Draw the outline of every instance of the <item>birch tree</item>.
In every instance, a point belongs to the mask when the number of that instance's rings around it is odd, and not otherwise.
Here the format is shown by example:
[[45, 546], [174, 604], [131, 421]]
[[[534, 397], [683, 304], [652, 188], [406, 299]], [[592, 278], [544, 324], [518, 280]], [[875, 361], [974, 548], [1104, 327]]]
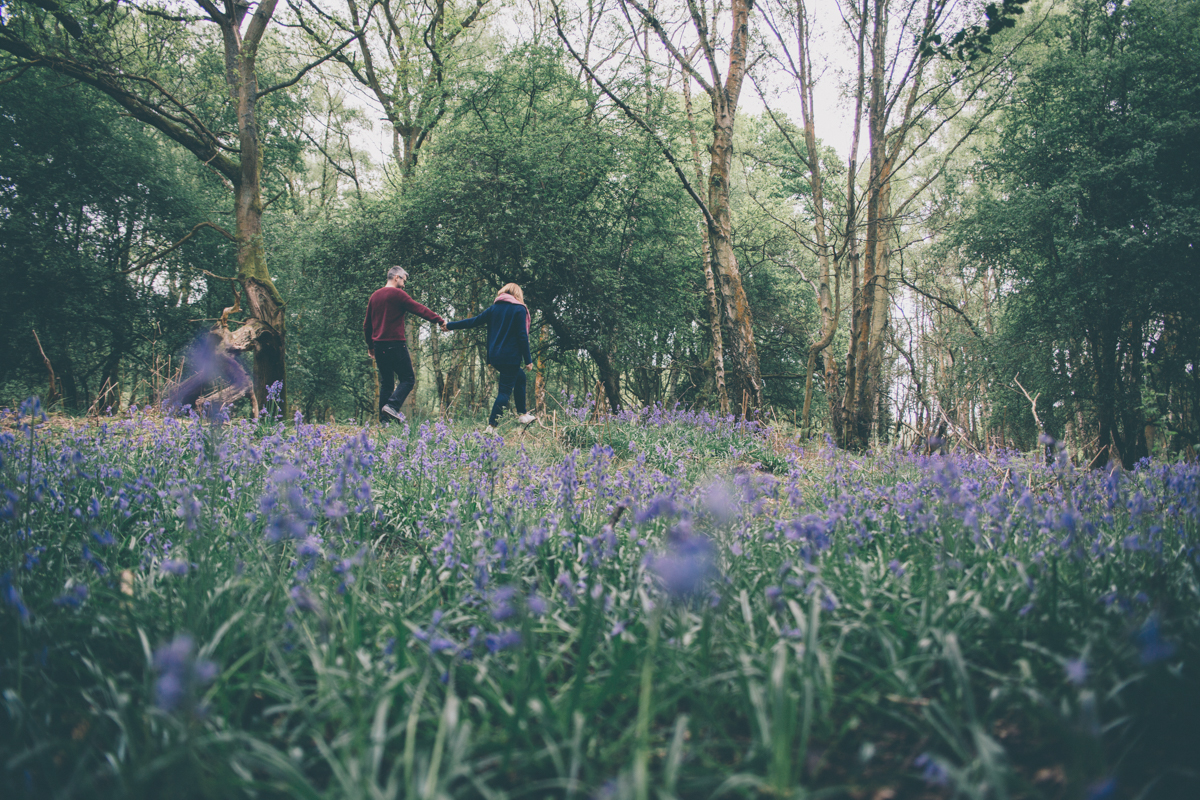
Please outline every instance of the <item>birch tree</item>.
[[[824, 353], [824, 376], [834, 437], [841, 445], [861, 450], [869, 445], [884, 383], [884, 350], [895, 283], [890, 265], [919, 201], [950, 159], [1004, 101], [1003, 86], [1015, 77], [1003, 67], [1023, 38], [1008, 42], [999, 54], [992, 54], [992, 37], [1022, 11], [1018, 2], [987, 11], [988, 25], [965, 26], [950, 0], [842, 0], [839, 6], [844, 38], [850, 43], [855, 57], [848, 91], [854, 111], [843, 198], [832, 206], [818, 153], [811, 13], [804, 0], [774, 0], [763, 14], [776, 46], [776, 60], [799, 99], [804, 138], [792, 146], [810, 170], [813, 235], [808, 240], [819, 261], [819, 274], [812, 282], [821, 312], [821, 330], [810, 347], [804, 423], [807, 430], [816, 357]], [[839, 324], [841, 295], [836, 289], [848, 278], [849, 344], [843, 372], [828, 349]], [[867, 150], [863, 174], [858, 161], [864, 126]], [[841, 218], [834, 220], [831, 209], [840, 208]]]
[[685, 77], [695, 83], [708, 96], [712, 117], [711, 136], [707, 145], [709, 156], [706, 187], [694, 187], [685, 159], [677, 158], [672, 144], [652, 126], [648, 120], [614, 90], [613, 82], [598, 75], [597, 66], [584, 58], [574, 46], [564, 27], [561, 10], [556, 7], [556, 25], [561, 39], [588, 76], [612, 102], [652, 136], [704, 217], [709, 243], [708, 256], [719, 300], [727, 390], [733, 413], [750, 417], [763, 406], [763, 385], [754, 338], [752, 316], [733, 245], [730, 182], [733, 159], [733, 139], [739, 100], [748, 69], [752, 4], [749, 0], [733, 0], [728, 11], [728, 29], [721, 28], [718, 5], [711, 13], [702, 2], [690, 0], [681, 12], [681, 19], [667, 19], [654, 4], [645, 5], [639, 0], [620, 0], [625, 18], [633, 28], [643, 24], [653, 32], [660, 46]]

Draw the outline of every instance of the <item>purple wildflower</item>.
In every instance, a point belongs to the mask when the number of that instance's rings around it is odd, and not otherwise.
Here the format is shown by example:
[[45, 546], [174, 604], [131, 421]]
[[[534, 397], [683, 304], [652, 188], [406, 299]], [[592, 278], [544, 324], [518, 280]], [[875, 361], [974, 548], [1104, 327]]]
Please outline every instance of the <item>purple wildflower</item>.
[[693, 595], [699, 592], [706, 581], [715, 571], [715, 547], [711, 539], [705, 536], [688, 532], [682, 525], [669, 532], [666, 553], [649, 558], [649, 567], [659, 578], [668, 594], [677, 598]]
[[104, 575], [108, 572], [107, 568], [101, 560], [91, 552], [91, 550], [85, 545], [82, 549], [82, 557], [84, 561], [92, 565], [99, 575]]
[[54, 604], [61, 607], [78, 608], [87, 598], [89, 594], [88, 586], [83, 584], [75, 584], [69, 591], [54, 599]]
[[703, 509], [719, 522], [723, 524], [728, 522], [736, 515], [736, 507], [734, 499], [726, 483], [717, 481], [708, 486], [703, 494], [702, 503]]
[[160, 710], [168, 713], [178, 710], [185, 710], [202, 714], [202, 710], [195, 706], [196, 696], [202, 687], [212, 682], [217, 677], [218, 669], [214, 662], [194, 657], [194, 641], [188, 633], [180, 633], [168, 644], [162, 646], [154, 652], [153, 666], [158, 675], [155, 685], [155, 704]]
[[18, 588], [11, 582], [12, 574], [11, 570], [4, 573], [0, 578], [0, 593], [2, 593], [5, 601], [16, 609], [18, 615], [22, 622], [28, 624], [31, 619], [31, 614], [28, 608], [25, 604]]
[[1085, 796], [1086, 800], [1107, 800], [1115, 795], [1117, 787], [1117, 782], [1115, 777], [1110, 777], [1092, 783], [1085, 789]]
[[1138, 646], [1140, 659], [1145, 664], [1151, 664], [1171, 657], [1175, 653], [1176, 647], [1174, 643], [1162, 638], [1159, 619], [1157, 613], [1151, 613], [1135, 636], [1135, 642]]
[[913, 762], [914, 766], [921, 768], [922, 772], [921, 776], [925, 781], [927, 785], [946, 786], [950, 783], [950, 776], [944, 765], [939, 760], [927, 753], [922, 753]]
[[295, 609], [305, 612], [313, 612], [317, 611], [319, 607], [317, 601], [305, 587], [301, 586], [293, 586], [289, 593]]
[[522, 643], [522, 637], [520, 632], [515, 630], [507, 630], [494, 634], [489, 634], [484, 637], [485, 645], [489, 651], [494, 654], [500, 651], [518, 646]]
[[187, 574], [189, 570], [189, 565], [186, 561], [171, 559], [167, 559], [161, 562], [160, 567], [163, 573], [178, 576], [183, 576]]
[[544, 615], [548, 609], [545, 599], [536, 593], [531, 593], [527, 600], [527, 606], [532, 614], [539, 617]]
[[652, 499], [649, 505], [644, 509], [635, 514], [635, 520], [639, 525], [647, 522], [659, 516], [676, 514], [678, 509], [674, 501], [669, 496], [663, 495], [659, 495]]
[[490, 600], [492, 610], [491, 615], [494, 620], [503, 621], [513, 616], [516, 612], [513, 602], [517, 595], [517, 590], [510, 586], [502, 586], [493, 591]]
[[1088, 670], [1086, 660], [1082, 658], [1066, 660], [1063, 666], [1068, 680], [1073, 684], [1078, 686], [1083, 684], [1087, 681]]

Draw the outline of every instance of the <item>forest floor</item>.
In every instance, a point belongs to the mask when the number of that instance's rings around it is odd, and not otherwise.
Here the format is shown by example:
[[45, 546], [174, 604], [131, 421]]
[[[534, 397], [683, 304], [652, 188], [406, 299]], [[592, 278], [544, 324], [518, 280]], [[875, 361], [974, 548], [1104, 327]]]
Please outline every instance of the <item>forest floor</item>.
[[4, 797], [449, 797], [678, 798], [839, 796], [863, 800], [906, 798], [1180, 798], [1200, 796], [1200, 466], [1155, 462], [1132, 471], [1086, 472], [1061, 459], [1049, 466], [1019, 454], [851, 454], [815, 442], [801, 446], [787, 430], [660, 408], [594, 422], [582, 411], [523, 428], [508, 420], [496, 434], [468, 421], [426, 420], [373, 428], [130, 414], [91, 420], [0, 414], [1, 689], [7, 721], [0, 739]]

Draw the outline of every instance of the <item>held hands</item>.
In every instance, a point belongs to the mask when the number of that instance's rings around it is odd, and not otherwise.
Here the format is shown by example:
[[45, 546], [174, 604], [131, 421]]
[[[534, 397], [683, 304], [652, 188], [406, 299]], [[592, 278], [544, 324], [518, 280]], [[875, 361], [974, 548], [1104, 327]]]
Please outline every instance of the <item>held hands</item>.
[[448, 332], [448, 327], [447, 323], [444, 321], [440, 323], [440, 327], [443, 333], [444, 332]]

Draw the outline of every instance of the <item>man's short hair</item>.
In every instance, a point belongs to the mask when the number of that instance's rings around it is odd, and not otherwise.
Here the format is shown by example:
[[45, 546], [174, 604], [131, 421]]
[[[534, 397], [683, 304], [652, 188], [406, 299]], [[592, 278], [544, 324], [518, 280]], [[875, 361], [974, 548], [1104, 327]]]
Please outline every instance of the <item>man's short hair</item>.
[[391, 280], [398, 277], [406, 280], [408, 276], [407, 270], [400, 266], [392, 266], [387, 273], [387, 279]]

